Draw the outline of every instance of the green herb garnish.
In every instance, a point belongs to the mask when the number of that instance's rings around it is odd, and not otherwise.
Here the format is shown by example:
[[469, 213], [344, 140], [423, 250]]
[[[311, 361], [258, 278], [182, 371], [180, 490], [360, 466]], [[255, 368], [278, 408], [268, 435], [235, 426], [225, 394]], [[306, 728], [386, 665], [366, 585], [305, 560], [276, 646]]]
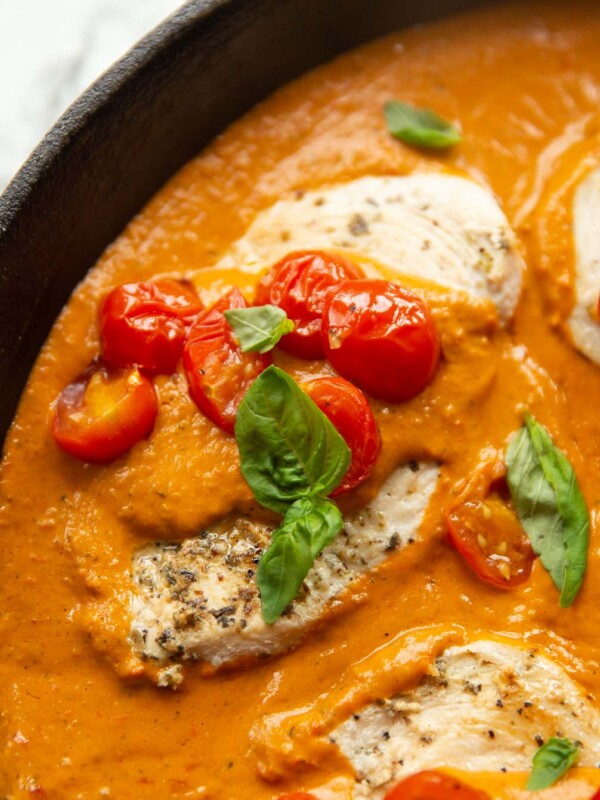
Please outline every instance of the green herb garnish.
[[452, 124], [431, 110], [426, 108], [422, 109], [400, 101], [391, 100], [385, 103], [384, 112], [387, 125], [390, 134], [407, 144], [420, 147], [439, 149], [444, 149], [459, 143], [462, 139], [460, 131]]
[[342, 528], [343, 522], [341, 514], [335, 503], [323, 497], [308, 497], [297, 500], [286, 512], [282, 525], [274, 531], [271, 544], [261, 559], [258, 567], [257, 580], [260, 589], [263, 619], [269, 624], [274, 622], [296, 596], [302, 583], [314, 561], [326, 545], [333, 541]]
[[282, 525], [274, 531], [270, 547], [264, 552], [259, 565], [257, 580], [261, 595], [263, 619], [269, 624], [275, 621], [296, 595], [301, 584], [319, 553], [341, 530], [342, 518], [337, 505], [325, 497], [337, 487], [348, 470], [352, 454], [342, 436], [315, 404], [283, 370], [272, 366], [259, 375], [246, 393], [238, 410], [235, 431], [241, 459], [241, 471], [258, 501], [264, 506], [285, 515]]
[[274, 305], [261, 306], [227, 310], [224, 315], [239, 341], [242, 352], [258, 352], [263, 354], [274, 348], [281, 338], [294, 330], [294, 324], [282, 309]]
[[235, 431], [241, 459], [241, 471], [258, 501], [267, 508], [285, 514], [291, 504], [302, 497], [326, 496], [338, 485], [349, 467], [351, 455], [347, 444], [332, 424], [315, 404], [283, 370], [272, 366], [261, 373], [247, 391], [238, 410]]
[[579, 746], [570, 740], [561, 738], [551, 738], [537, 751], [533, 758], [533, 765], [526, 788], [531, 791], [542, 790], [555, 784], [576, 762], [579, 756]]
[[525, 424], [511, 441], [506, 454], [507, 480], [515, 508], [533, 548], [561, 594], [560, 607], [568, 607], [573, 603], [581, 587], [586, 570], [589, 535], [589, 516], [587, 506], [573, 469], [565, 454], [555, 446], [548, 431], [531, 416], [527, 415]]

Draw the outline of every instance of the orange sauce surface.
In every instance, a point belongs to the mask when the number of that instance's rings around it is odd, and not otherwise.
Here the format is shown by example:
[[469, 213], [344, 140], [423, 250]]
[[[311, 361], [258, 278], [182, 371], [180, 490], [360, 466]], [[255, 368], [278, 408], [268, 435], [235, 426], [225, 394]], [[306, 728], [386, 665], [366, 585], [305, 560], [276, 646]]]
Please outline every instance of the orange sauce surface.
[[[111, 247], [77, 289], [41, 352], [5, 446], [0, 488], [0, 636], [0, 725], [5, 742], [0, 761], [0, 795], [9, 798], [201, 798], [267, 800], [292, 790], [330, 784], [330, 797], [349, 797], [350, 767], [333, 757], [274, 786], [260, 778], [249, 732], [262, 716], [309, 705], [357, 663], [399, 635], [417, 628], [441, 632], [441, 639], [492, 633], [540, 646], [594, 697], [600, 696], [600, 559], [598, 521], [600, 506], [600, 370], [577, 354], [557, 325], [569, 309], [572, 248], [568, 208], [574, 175], [599, 163], [600, 11], [596, 2], [512, 4], [392, 35], [344, 56], [284, 88], [229, 129], [167, 184]], [[257, 512], [239, 471], [235, 441], [213, 427], [190, 402], [182, 375], [158, 379], [161, 407], [154, 435], [106, 468], [84, 465], [59, 452], [48, 431], [49, 407], [62, 388], [98, 354], [97, 302], [110, 286], [167, 272], [191, 277], [206, 304], [234, 283], [251, 295], [255, 278], [240, 272], [218, 273], [210, 269], [258, 213], [284, 195], [369, 175], [406, 174], [422, 168], [457, 170], [492, 188], [518, 234], [528, 267], [520, 305], [509, 331], [500, 330], [491, 307], [422, 285], [440, 326], [445, 360], [433, 384], [417, 399], [395, 409], [374, 403], [384, 448], [374, 476], [345, 506], [358, 505], [373, 494], [393, 467], [409, 458], [438, 457], [443, 474], [415, 545], [400, 552], [363, 580], [358, 591], [289, 654], [209, 677], [196, 665], [185, 666], [185, 682], [177, 692], [156, 689], [128, 646], [131, 552], [148, 541], [188, 536], [230, 512]], [[520, 426], [524, 407], [544, 421], [575, 467], [591, 513], [590, 562], [583, 590], [572, 608], [559, 610], [557, 592], [539, 562], [525, 586], [505, 593], [479, 581], [446, 542], [441, 518], [456, 482], [472, 472], [486, 447], [503, 451], [508, 436]], [[430, 107], [463, 126], [464, 143], [443, 155], [412, 150], [388, 136], [381, 107], [391, 97]], [[549, 798], [583, 800], [600, 784], [595, 770], [575, 770]], [[468, 778], [498, 797], [521, 798], [526, 775], [481, 775]], [[281, 355], [276, 361], [297, 376], [328, 371], [323, 363], [306, 364]], [[373, 657], [385, 677], [386, 650]]]

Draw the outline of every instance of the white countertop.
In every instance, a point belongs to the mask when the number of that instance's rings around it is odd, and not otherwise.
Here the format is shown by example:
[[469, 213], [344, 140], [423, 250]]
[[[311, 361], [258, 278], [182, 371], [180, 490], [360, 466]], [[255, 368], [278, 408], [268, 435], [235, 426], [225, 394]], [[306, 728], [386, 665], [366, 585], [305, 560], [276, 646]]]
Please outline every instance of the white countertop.
[[142, 36], [182, 4], [182, 0], [0, 0], [0, 192], [37, 143], [71, 102], [112, 63], [122, 55]]

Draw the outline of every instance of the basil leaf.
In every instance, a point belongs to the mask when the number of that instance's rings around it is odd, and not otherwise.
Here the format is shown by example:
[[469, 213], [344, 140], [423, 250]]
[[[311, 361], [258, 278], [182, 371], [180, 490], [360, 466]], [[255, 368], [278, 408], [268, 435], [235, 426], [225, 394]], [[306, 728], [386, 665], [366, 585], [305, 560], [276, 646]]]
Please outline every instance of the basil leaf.
[[351, 453], [345, 441], [332, 424], [314, 403], [285, 372], [272, 365], [261, 373], [247, 391], [238, 409], [235, 430], [241, 461], [241, 471], [258, 501], [265, 507], [284, 514], [290, 504], [300, 498], [329, 494], [340, 483], [350, 464]]
[[533, 758], [533, 767], [526, 788], [531, 791], [541, 790], [553, 785], [577, 762], [579, 755], [579, 746], [568, 739], [551, 738], [537, 751]]
[[524, 426], [511, 441], [506, 454], [507, 480], [515, 508], [534, 550], [561, 593], [560, 607], [568, 607], [573, 603], [581, 587], [586, 569], [589, 538], [589, 518], [587, 506], [572, 467], [565, 455], [554, 444], [547, 430], [528, 414]]
[[565, 570], [565, 556], [563, 538], [563, 523], [557, 508], [554, 490], [546, 480], [531, 440], [527, 426], [524, 426], [511, 441], [506, 453], [507, 481], [515, 508], [533, 548], [558, 589], [562, 592]]
[[260, 589], [263, 619], [268, 624], [273, 624], [296, 596], [315, 559], [326, 545], [334, 539], [342, 528], [343, 522], [339, 509], [332, 501], [321, 497], [299, 499], [290, 506], [280, 527], [274, 531], [271, 544], [261, 558], [257, 573], [257, 582]]
[[400, 101], [387, 101], [384, 106], [384, 112], [387, 126], [390, 134], [408, 144], [427, 148], [442, 149], [450, 147], [460, 142], [462, 137], [458, 129], [453, 125], [428, 108], [421, 109]]
[[587, 565], [587, 555], [589, 540], [589, 516], [587, 506], [572, 466], [562, 451], [555, 447], [547, 430], [532, 417], [528, 415], [526, 422], [530, 437], [546, 479], [555, 492], [558, 511], [563, 521], [563, 540], [566, 553], [566, 562], [560, 603], [562, 607], [568, 607], [573, 603], [583, 581]]
[[284, 335], [294, 330], [294, 324], [282, 309], [274, 305], [261, 306], [227, 310], [224, 315], [240, 343], [242, 352], [258, 352], [262, 354], [272, 349]]

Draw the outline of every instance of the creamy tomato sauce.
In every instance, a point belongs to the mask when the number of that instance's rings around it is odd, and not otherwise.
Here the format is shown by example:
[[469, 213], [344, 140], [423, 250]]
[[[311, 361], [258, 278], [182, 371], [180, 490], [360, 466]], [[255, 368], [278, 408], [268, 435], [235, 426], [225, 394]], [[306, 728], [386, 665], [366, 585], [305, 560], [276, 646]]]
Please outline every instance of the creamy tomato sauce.
[[[600, 15], [595, 2], [510, 5], [395, 34], [350, 53], [287, 86], [234, 125], [168, 183], [114, 243], [74, 293], [38, 359], [5, 446], [0, 495], [2, 644], [0, 703], [5, 744], [0, 763], [0, 792], [7, 797], [90, 798], [275, 798], [284, 792], [329, 784], [330, 797], [350, 797], [351, 769], [341, 757], [321, 759], [313, 770], [289, 769], [276, 786], [260, 778], [249, 732], [262, 716], [310, 705], [344, 673], [400, 633], [435, 626], [438, 645], [488, 634], [515, 637], [550, 654], [595, 699], [600, 693], [598, 649], [600, 610], [597, 515], [600, 507], [600, 369], [577, 354], [557, 325], [569, 311], [573, 255], [568, 208], [576, 174], [598, 165], [598, 105], [600, 98]], [[189, 400], [183, 375], [157, 379], [161, 406], [153, 435], [107, 467], [85, 465], [60, 452], [49, 433], [49, 408], [62, 388], [98, 354], [97, 305], [110, 286], [166, 273], [191, 278], [206, 305], [234, 284], [251, 297], [257, 277], [235, 270], [217, 272], [212, 267], [261, 211], [283, 196], [368, 175], [407, 174], [420, 169], [457, 171], [492, 189], [517, 233], [528, 269], [516, 317], [507, 331], [500, 328], [492, 305], [407, 280], [430, 301], [440, 329], [445, 360], [433, 383], [414, 401], [395, 407], [373, 402], [383, 442], [382, 455], [370, 480], [342, 505], [346, 510], [371, 498], [393, 467], [409, 459], [434, 458], [442, 463], [442, 476], [417, 541], [375, 571], [290, 654], [213, 675], [196, 663], [184, 667], [185, 679], [179, 691], [160, 690], [151, 682], [153, 667], [135, 657], [128, 642], [131, 556], [136, 549], [159, 538], [184, 538], [230, 513], [260, 514], [239, 471], [236, 441], [211, 425]], [[559, 609], [557, 590], [538, 561], [525, 585], [505, 592], [481, 582], [447, 543], [442, 519], [457, 481], [473, 472], [486, 448], [504, 453], [507, 437], [520, 426], [527, 407], [547, 426], [576, 469], [591, 515], [590, 561], [581, 595], [570, 609]], [[413, 150], [388, 136], [381, 107], [391, 97], [431, 108], [462, 125], [464, 142], [444, 155]], [[469, 775], [467, 780], [498, 797], [520, 798], [526, 774]], [[575, 769], [552, 797], [588, 798], [600, 782], [595, 770]], [[298, 378], [329, 371], [323, 362], [302, 362], [278, 353], [275, 361]], [[385, 675], [386, 649], [372, 657]]]

